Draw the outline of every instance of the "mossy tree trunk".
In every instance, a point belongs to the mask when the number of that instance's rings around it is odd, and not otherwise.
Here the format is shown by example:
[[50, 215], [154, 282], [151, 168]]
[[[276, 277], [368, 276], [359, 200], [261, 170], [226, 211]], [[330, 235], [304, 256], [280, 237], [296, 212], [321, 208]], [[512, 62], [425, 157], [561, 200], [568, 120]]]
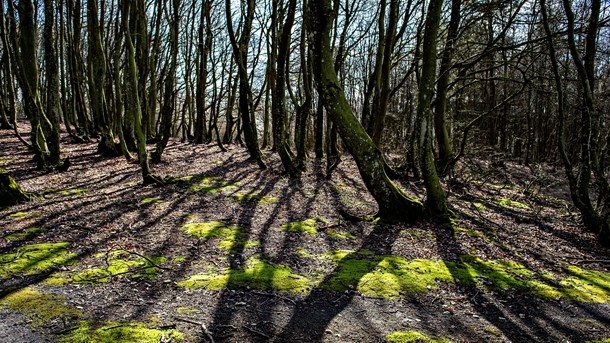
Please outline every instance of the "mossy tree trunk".
[[44, 0], [44, 7], [45, 18], [44, 27], [44, 46], [46, 81], [46, 109], [45, 111], [51, 125], [50, 126], [48, 132], [45, 132], [49, 149], [49, 163], [57, 166], [60, 162], [60, 138], [59, 127], [60, 119], [63, 115], [62, 111], [60, 98], [59, 69], [57, 49], [57, 41], [55, 33], [56, 29], [55, 20], [54, 0]]
[[418, 90], [417, 117], [420, 121], [419, 143], [420, 151], [420, 163], [422, 175], [427, 193], [426, 205], [429, 210], [435, 214], [443, 217], [447, 216], [448, 211], [445, 193], [441, 185], [436, 169], [433, 152], [432, 135], [431, 99], [436, 75], [436, 67], [437, 37], [443, 0], [431, 0], [429, 3], [425, 23], [424, 34], [422, 46], [422, 58], [421, 77], [419, 83]]
[[292, 179], [300, 177], [300, 172], [296, 166], [287, 136], [288, 132], [286, 102], [286, 71], [287, 61], [289, 57], [292, 28], [294, 23], [296, 8], [296, 0], [289, 0], [285, 22], [281, 22], [282, 17], [277, 15], [278, 11], [278, 0], [273, 0], [272, 31], [272, 51], [271, 55], [275, 65], [270, 72], [270, 79], [269, 84], [271, 88], [272, 96], [273, 139], [274, 141], [274, 146], [277, 150], [285, 169]]
[[140, 105], [138, 81], [138, 70], [132, 36], [130, 29], [130, 21], [137, 20], [138, 7], [137, 6], [138, 2], [134, 2], [131, 8], [129, 0], [122, 0], [121, 8], [122, 10], [122, 20], [123, 32], [125, 32], [126, 56], [126, 71], [125, 76], [126, 82], [126, 117], [133, 122], [137, 141], [138, 157], [144, 183], [152, 183], [154, 179], [150, 169], [146, 147], [146, 139], [142, 125], [142, 111]]
[[170, 51], [171, 57], [169, 69], [165, 82], [165, 86], [163, 100], [163, 105], [161, 111], [161, 136], [156, 145], [156, 149], [152, 154], [152, 158], [154, 162], [160, 162], [163, 152], [166, 147], [170, 137], [174, 120], [175, 104], [175, 82], [177, 65], [178, 51], [178, 45], [180, 17], [180, 0], [172, 0], [172, 19], [170, 25]]
[[23, 191], [20, 187], [4, 168], [0, 168], [0, 206], [11, 206], [21, 202], [30, 200], [33, 195]]
[[334, 123], [349, 152], [353, 155], [361, 175], [367, 187], [379, 205], [379, 215], [385, 219], [412, 220], [424, 217], [424, 209], [421, 203], [406, 196], [387, 176], [384, 170], [384, 164], [382, 154], [367, 134], [364, 128], [355, 116], [346, 100], [345, 95], [340, 85], [334, 68], [330, 40], [330, 36], [337, 9], [332, 6], [330, 0], [310, 0], [307, 8], [305, 21], [309, 32], [309, 41], [313, 54], [314, 74], [318, 91], [326, 109], [329, 117]]
[[434, 130], [437, 143], [439, 156], [437, 168], [441, 174], [446, 174], [450, 166], [453, 154], [449, 134], [446, 123], [446, 111], [448, 100], [448, 95], [451, 65], [455, 48], [454, 45], [458, 35], [461, 16], [460, 12], [462, 0], [452, 0], [450, 20], [447, 32], [445, 47], [441, 55], [439, 75], [437, 86], [436, 99], [434, 103]]
[[266, 169], [258, 143], [258, 136], [255, 117], [255, 111], [247, 65], [248, 57], [248, 50], [251, 34], [252, 26], [255, 15], [255, 10], [256, 0], [246, 0], [245, 16], [242, 23], [242, 27], [238, 41], [234, 30], [232, 22], [231, 0], [225, 0], [226, 11], [227, 27], [233, 52], [233, 57], [238, 69], [239, 85], [239, 95], [238, 104], [239, 110], [245, 142], [251, 159], [255, 160], [261, 169]]
[[[604, 142], [606, 138], [601, 132], [599, 125], [599, 113], [596, 108], [593, 94], [595, 75], [594, 69], [601, 2], [597, 0], [592, 1], [587, 32], [584, 56], [580, 52], [575, 41], [574, 16], [571, 5], [568, 1], [563, 1], [564, 8], [568, 22], [568, 47], [578, 74], [583, 100], [581, 108], [580, 129], [580, 152], [575, 162], [571, 161], [567, 152], [565, 133], [565, 113], [563, 104], [564, 96], [558, 61], [547, 14], [545, 1], [541, 0], [541, 4], [544, 28], [547, 35], [549, 49], [558, 96], [559, 148], [569, 184], [572, 201], [579, 210], [583, 219], [584, 224], [591, 230], [597, 233], [601, 243], [607, 246], [610, 245], [610, 188], [602, 158], [607, 152]], [[595, 177], [596, 190], [599, 206], [594, 206], [592, 202], [591, 177], [592, 172]]]
[[46, 169], [48, 165], [48, 156], [49, 154], [43, 128], [45, 118], [44, 111], [40, 103], [38, 88], [39, 79], [38, 75], [37, 48], [36, 44], [37, 40], [37, 31], [34, 19], [35, 12], [33, 2], [28, 0], [19, 2], [18, 6], [20, 29], [19, 42], [20, 50], [19, 69], [21, 74], [19, 78], [23, 95], [24, 109], [30, 119], [31, 127], [31, 140], [34, 153], [34, 158], [38, 169]]
[[198, 31], [198, 43], [197, 48], [196, 71], [197, 76], [195, 102], [196, 106], [195, 137], [194, 144], [202, 144], [208, 141], [206, 126], [206, 115], [205, 111], [206, 105], [206, 94], [208, 71], [208, 59], [212, 46], [213, 32], [212, 34], [210, 15], [211, 5], [209, 0], [205, 0], [200, 14], [200, 21]]
[[108, 115], [105, 92], [107, 68], [104, 49], [102, 44], [98, 10], [98, 0], [88, 0], [87, 4], [88, 44], [88, 72], [89, 90], [91, 105], [91, 110], [97, 129], [101, 136], [97, 151], [103, 155], [115, 156], [120, 154], [114, 141], [114, 136], [111, 128], [109, 115]]

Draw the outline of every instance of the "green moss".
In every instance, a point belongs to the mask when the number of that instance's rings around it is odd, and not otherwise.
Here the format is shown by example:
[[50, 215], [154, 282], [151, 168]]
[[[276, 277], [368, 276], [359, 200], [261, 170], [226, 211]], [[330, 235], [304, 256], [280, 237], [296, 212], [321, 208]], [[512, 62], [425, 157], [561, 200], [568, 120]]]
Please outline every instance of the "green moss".
[[502, 206], [503, 207], [511, 209], [529, 209], [530, 207], [526, 204], [509, 199], [503, 198], [498, 200], [498, 204]]
[[142, 201], [142, 203], [147, 203], [156, 204], [165, 202], [166, 201], [157, 198], [151, 197], [149, 198], [144, 198]]
[[65, 305], [65, 299], [58, 295], [53, 295], [45, 294], [31, 287], [26, 287], [14, 292], [7, 294], [0, 299], [0, 306], [25, 314], [31, 322], [31, 326], [38, 327], [42, 326], [48, 322], [55, 319], [69, 317], [79, 317], [82, 313]]
[[454, 231], [457, 233], [462, 232], [466, 234], [467, 236], [475, 238], [479, 238], [484, 239], [486, 238], [485, 235], [477, 231], [464, 228], [460, 227], [454, 227]]
[[187, 314], [196, 313], [200, 313], [201, 311], [197, 309], [186, 307], [180, 307], [176, 309], [176, 312], [179, 314]]
[[498, 337], [502, 336], [502, 332], [498, 329], [495, 327], [489, 326], [487, 326], [483, 328], [483, 331], [486, 333], [491, 334], [497, 337]]
[[33, 238], [48, 231], [48, 229], [44, 228], [37, 227], [33, 227], [23, 230], [23, 231], [5, 235], [3, 238], [7, 240], [15, 240], [19, 239], [28, 240]]
[[328, 235], [332, 237], [344, 239], [356, 239], [357, 237], [346, 231], [341, 231], [343, 230], [336, 231], [332, 229], [328, 229], [324, 232]]
[[210, 290], [217, 290], [225, 287], [232, 288], [249, 287], [262, 290], [271, 290], [286, 293], [306, 293], [313, 287], [314, 283], [306, 277], [293, 273], [289, 267], [281, 265], [272, 264], [256, 258], [250, 258], [243, 269], [222, 269], [218, 271], [214, 271], [206, 272], [192, 276], [188, 279], [179, 283], [180, 286], [191, 288], [204, 288]]
[[287, 232], [296, 233], [304, 233], [302, 232], [308, 233], [311, 235], [317, 235], [317, 230], [315, 226], [318, 223], [326, 223], [325, 219], [319, 218], [312, 218], [302, 221], [297, 221], [285, 224], [282, 225], [283, 230]]
[[211, 193], [223, 190], [231, 189], [236, 187], [240, 183], [229, 180], [225, 180], [221, 178], [213, 177], [205, 177], [197, 184], [191, 185], [188, 189], [198, 192]]
[[180, 187], [188, 189], [196, 192], [211, 193], [237, 187], [241, 183], [230, 180], [225, 180], [218, 177], [208, 177], [188, 175], [189, 176], [179, 177], [168, 176], [164, 178], [165, 183], [174, 184]]
[[175, 264], [177, 264], [182, 263], [187, 261], [186, 257], [177, 257], [172, 260], [172, 262]]
[[61, 194], [70, 196], [73, 195], [81, 195], [87, 193], [88, 191], [87, 189], [71, 188], [69, 189], [68, 189], [61, 191]]
[[19, 248], [14, 253], [4, 254], [0, 254], [0, 279], [8, 278], [14, 275], [32, 275], [45, 272], [58, 265], [72, 264], [76, 255], [68, 252], [68, 248], [71, 244], [67, 242], [61, 242], [59, 243], [51, 243], [26, 245]]
[[10, 214], [9, 217], [18, 218], [24, 218], [22, 217], [33, 218], [39, 217], [42, 215], [38, 214], [33, 214], [26, 212], [17, 212]]
[[91, 284], [96, 284], [109, 282], [114, 277], [125, 277], [129, 276], [133, 279], [154, 279], [159, 271], [158, 266], [162, 264], [166, 261], [166, 257], [152, 257], [142, 258], [144, 257], [130, 258], [132, 255], [122, 251], [113, 252], [108, 258], [105, 258], [106, 267], [100, 268], [90, 268], [73, 273], [62, 273], [54, 276], [46, 280], [46, 284], [51, 284], [60, 285], [68, 283]]
[[209, 222], [204, 222], [184, 224], [183, 229], [189, 234], [204, 239], [223, 238], [219, 243], [220, 247], [228, 250], [231, 252], [244, 250], [242, 249], [259, 245], [259, 241], [252, 241], [247, 239], [248, 235], [241, 230], [238, 226], [229, 226], [225, 223], [214, 221]]
[[594, 340], [588, 341], [585, 343], [610, 343], [610, 338], [605, 338], [607, 339]]
[[257, 194], [247, 193], [249, 194], [241, 194], [237, 193], [239, 194], [234, 194], [230, 196], [230, 199], [237, 201], [248, 202], [254, 202], [262, 204], [266, 204], [279, 201], [280, 199], [276, 197], [264, 196]]
[[64, 335], [59, 336], [58, 343], [157, 343], [161, 341], [163, 336], [166, 340], [171, 337], [172, 341], [184, 341], [184, 335], [180, 332], [174, 329], [168, 329], [164, 330], [151, 328], [144, 323], [132, 322], [119, 323], [109, 322], [100, 327], [91, 321], [81, 321], [76, 329], [71, 331]]
[[480, 211], [486, 211], [487, 209], [487, 207], [484, 201], [478, 200], [474, 201], [471, 203], [476, 206]]
[[436, 289], [438, 282], [458, 282], [462, 285], [482, 287], [499, 290], [506, 289], [516, 289], [524, 294], [546, 298], [560, 298], [585, 302], [610, 303], [610, 274], [597, 271], [584, 270], [574, 267], [569, 268], [571, 275], [564, 279], [550, 282], [517, 262], [501, 260], [484, 261], [472, 256], [463, 256], [459, 262], [450, 261], [418, 259], [408, 260], [395, 256], [367, 256], [351, 251], [334, 251], [330, 256], [337, 264], [338, 272], [329, 278], [321, 287], [328, 290], [340, 292], [350, 289], [354, 289], [365, 295], [388, 298], [395, 298], [414, 293], [420, 293]]
[[387, 340], [390, 342], [395, 343], [424, 342], [431, 343], [450, 343], [451, 341], [445, 338], [432, 338], [422, 333], [415, 331], [396, 331], [387, 336]]

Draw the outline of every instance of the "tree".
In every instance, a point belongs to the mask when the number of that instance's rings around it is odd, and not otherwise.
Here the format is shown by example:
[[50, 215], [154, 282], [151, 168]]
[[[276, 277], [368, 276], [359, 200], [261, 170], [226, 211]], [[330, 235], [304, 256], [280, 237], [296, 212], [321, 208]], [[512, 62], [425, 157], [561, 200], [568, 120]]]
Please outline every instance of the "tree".
[[337, 127], [338, 132], [357, 164], [360, 173], [369, 191], [375, 199], [379, 206], [378, 216], [388, 219], [404, 219], [415, 220], [423, 217], [424, 211], [422, 204], [416, 200], [409, 198], [389, 180], [384, 170], [384, 162], [381, 152], [366, 133], [363, 126], [354, 115], [346, 100], [343, 90], [339, 83], [333, 61], [330, 40], [330, 34], [336, 14], [330, 0], [309, 0], [308, 8], [306, 12], [306, 28], [310, 32], [309, 41], [313, 55], [314, 74], [319, 95], [330, 118]]
[[239, 109], [245, 141], [249, 153], [251, 158], [256, 161], [261, 169], [266, 169], [258, 143], [258, 136], [255, 117], [255, 109], [250, 82], [247, 63], [248, 59], [248, 48], [250, 40], [253, 20], [255, 13], [255, 0], [246, 0], [245, 18], [243, 18], [242, 28], [238, 40], [234, 31], [232, 21], [231, 0], [225, 0], [226, 12], [227, 28], [233, 52], [233, 57], [238, 69], [239, 85]]
[[88, 73], [89, 91], [91, 103], [91, 111], [96, 125], [101, 137], [98, 147], [98, 152], [104, 155], [115, 156], [120, 154], [115, 143], [108, 113], [105, 93], [107, 68], [104, 48], [102, 44], [100, 22], [99, 24], [98, 4], [98, 0], [87, 0], [88, 46]]
[[45, 111], [50, 123], [49, 131], [47, 133], [47, 142], [50, 151], [49, 158], [50, 165], [58, 165], [60, 162], [60, 143], [59, 126], [60, 120], [63, 116], [60, 99], [59, 88], [59, 71], [57, 47], [58, 40], [55, 34], [56, 28], [55, 21], [54, 0], [44, 0], [44, 7], [45, 18], [44, 29], [44, 37], [46, 92], [46, 106]]
[[438, 215], [446, 216], [448, 212], [445, 193], [441, 185], [436, 169], [433, 152], [432, 137], [432, 126], [431, 101], [434, 85], [436, 73], [436, 65], [437, 37], [443, 0], [431, 0], [429, 3], [426, 17], [423, 41], [422, 46], [422, 58], [421, 75], [418, 87], [417, 106], [417, 118], [421, 120], [419, 137], [421, 171], [427, 193], [427, 197], [426, 204], [429, 210]]
[[[586, 226], [593, 231], [597, 233], [602, 244], [610, 246], [610, 185], [607, 180], [606, 169], [603, 163], [603, 156], [607, 153], [605, 143], [608, 137], [604, 136], [600, 129], [600, 117], [595, 105], [593, 91], [595, 84], [595, 59], [601, 2], [597, 0], [591, 1], [591, 10], [585, 38], [584, 57], [578, 48], [575, 38], [574, 14], [569, 1], [562, 1], [567, 20], [567, 28], [568, 48], [578, 75], [578, 80], [582, 96], [580, 110], [580, 152], [574, 163], [567, 154], [565, 131], [564, 94], [553, 38], [551, 33], [545, 1], [541, 0], [541, 4], [544, 28], [546, 32], [555, 83], [557, 88], [559, 120], [559, 149], [569, 184], [572, 201], [579, 210]], [[594, 206], [592, 202], [591, 177], [592, 173], [595, 177], [595, 184], [597, 188], [599, 206]]]
[[19, 2], [18, 8], [20, 20], [20, 30], [19, 41], [20, 51], [19, 68], [20, 72], [19, 79], [22, 91], [24, 104], [24, 108], [29, 117], [31, 126], [31, 140], [34, 153], [34, 159], [39, 169], [47, 169], [49, 154], [45, 134], [52, 130], [52, 125], [45, 115], [40, 99], [38, 87], [38, 62], [36, 50], [37, 32], [36, 25], [34, 19], [34, 6], [32, 1], [27, 0]]
[[163, 101], [163, 105], [161, 111], [161, 137], [157, 143], [155, 152], [151, 156], [154, 162], [160, 162], [162, 154], [168, 142], [171, 135], [171, 129], [173, 125], [173, 121], [175, 108], [175, 82], [177, 65], [178, 45], [178, 32], [180, 21], [180, 0], [172, 0], [172, 18], [170, 22], [170, 51], [171, 59], [168, 74], [165, 81], [165, 87]]

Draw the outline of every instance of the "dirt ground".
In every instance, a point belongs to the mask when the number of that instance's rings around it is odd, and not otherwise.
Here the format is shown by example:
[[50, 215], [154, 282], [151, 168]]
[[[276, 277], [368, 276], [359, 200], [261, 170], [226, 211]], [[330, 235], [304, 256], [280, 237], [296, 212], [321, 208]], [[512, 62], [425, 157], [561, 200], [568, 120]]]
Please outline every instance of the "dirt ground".
[[[95, 333], [89, 341], [121, 341], [104, 334], [144, 324], [152, 342], [386, 342], [430, 341], [473, 342], [586, 342], [610, 338], [610, 251], [598, 245], [594, 235], [583, 229], [569, 201], [561, 170], [548, 166], [526, 167], [510, 162], [495, 166], [480, 160], [464, 161], [446, 185], [456, 221], [453, 229], [428, 221], [412, 223], [385, 224], [374, 221], [357, 221], [344, 213], [365, 217], [376, 212], [376, 206], [362, 182], [354, 162], [347, 155], [330, 180], [324, 177], [323, 163], [312, 161], [300, 182], [288, 180], [276, 155], [266, 151], [268, 169], [263, 171], [247, 158], [245, 148], [231, 144], [224, 153], [215, 145], [194, 145], [171, 140], [161, 163], [152, 166], [155, 174], [174, 178], [164, 187], [141, 185], [139, 167], [121, 157], [107, 158], [95, 154], [96, 143], [74, 144], [68, 136], [62, 139], [63, 156], [71, 158], [68, 172], [36, 172], [29, 151], [8, 131], [0, 131], [0, 167], [6, 168], [25, 190], [45, 196], [0, 211], [0, 332], [0, 342], [87, 341], [85, 333]], [[41, 314], [17, 300], [21, 292], [66, 309], [59, 315]], [[214, 222], [227, 224], [198, 236], [185, 232], [189, 224]], [[423, 200], [423, 185], [407, 178], [396, 181], [412, 196]], [[45, 256], [34, 255], [32, 245], [68, 242]], [[300, 232], [301, 226], [285, 226], [308, 218], [318, 233]], [[407, 271], [399, 268], [416, 263], [432, 263], [429, 272], [418, 265]], [[428, 279], [440, 262], [443, 276]], [[371, 286], [372, 275], [379, 275], [383, 281]], [[122, 331], [124, 342], [135, 341]], [[464, 277], [465, 270], [478, 273]]]

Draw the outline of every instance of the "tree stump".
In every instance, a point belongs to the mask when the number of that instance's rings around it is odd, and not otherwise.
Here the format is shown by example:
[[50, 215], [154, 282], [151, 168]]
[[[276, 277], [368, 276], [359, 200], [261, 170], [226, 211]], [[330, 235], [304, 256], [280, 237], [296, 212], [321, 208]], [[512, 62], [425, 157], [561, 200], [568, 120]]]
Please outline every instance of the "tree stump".
[[0, 168], [0, 206], [11, 206], [16, 204], [20, 202], [27, 201], [31, 199], [33, 195], [29, 193], [23, 191], [20, 187], [4, 168]]

